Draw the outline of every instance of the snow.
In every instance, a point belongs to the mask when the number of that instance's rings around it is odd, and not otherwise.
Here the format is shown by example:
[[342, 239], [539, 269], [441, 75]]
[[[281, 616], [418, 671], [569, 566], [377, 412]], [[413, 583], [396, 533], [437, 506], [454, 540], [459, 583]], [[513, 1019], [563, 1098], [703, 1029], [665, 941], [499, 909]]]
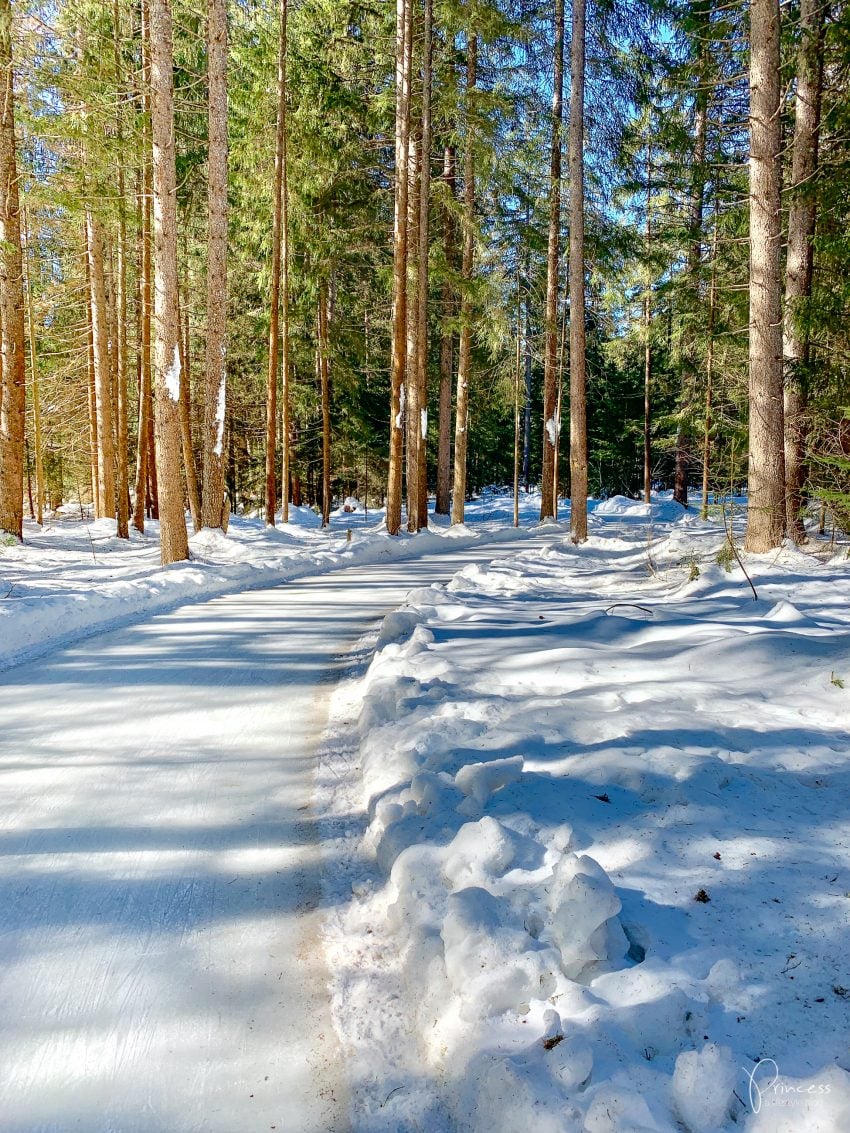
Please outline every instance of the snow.
[[[220, 382], [217, 400], [216, 419], [216, 438], [213, 451], [216, 456], [221, 457], [223, 449], [223, 443], [226, 409], [226, 378], [224, 372]], [[222, 359], [223, 361], [226, 353], [226, 345], [222, 343]]]
[[[201, 601], [230, 592], [269, 585], [354, 564], [424, 556], [440, 549], [448, 538], [466, 545], [483, 540], [527, 539], [529, 530], [517, 532], [503, 526], [504, 501], [487, 497], [468, 506], [468, 523], [461, 532], [448, 526], [444, 517], [431, 517], [431, 529], [414, 536], [389, 537], [383, 527], [384, 513], [380, 510], [347, 514], [338, 508], [332, 517], [329, 533], [321, 531], [321, 518], [309, 507], [289, 507], [290, 523], [267, 529], [261, 517], [231, 516], [227, 535], [206, 529], [189, 539], [191, 561], [164, 568], [160, 566], [158, 522], [148, 520], [144, 535], [132, 528], [130, 541], [117, 539], [114, 520], [83, 521], [70, 510], [50, 516], [43, 527], [26, 520], [23, 545], [0, 547], [0, 669], [40, 655], [52, 647], [189, 602]], [[539, 511], [539, 495], [523, 499], [526, 523]]]
[[[850, 1127], [850, 1056], [845, 1039], [850, 982], [850, 834], [845, 807], [850, 778], [850, 568], [846, 544], [820, 543], [744, 558], [758, 595], [727, 553], [724, 524], [685, 512], [669, 497], [589, 501], [589, 542], [575, 547], [565, 522], [536, 525], [540, 497], [522, 497], [522, 529], [513, 530], [511, 496], [492, 492], [467, 505], [465, 524], [390, 539], [381, 512], [336, 510], [327, 534], [312, 509], [290, 509], [290, 523], [268, 530], [260, 517], [234, 516], [230, 530], [192, 537], [192, 562], [161, 569], [155, 529], [121, 542], [112, 523], [56, 516], [0, 555], [0, 658], [7, 690], [0, 712], [3, 865], [0, 871], [0, 1112], [10, 1129], [230, 1130], [294, 1122], [319, 1131], [343, 1125], [347, 1106], [353, 1133], [512, 1133], [527, 1127], [547, 1133], [842, 1133]], [[106, 628], [113, 633], [60, 649]]]
[[172, 363], [166, 371], [164, 378], [165, 388], [171, 400], [175, 403], [179, 401], [180, 395], [180, 386], [181, 364], [178, 344], [175, 343]]
[[[846, 547], [785, 548], [769, 556], [744, 556], [758, 600], [737, 565], [724, 557], [724, 525], [696, 518], [664, 495], [647, 505], [621, 497], [590, 504], [590, 540], [578, 548], [556, 524], [550, 538], [492, 562], [468, 564], [446, 585], [417, 591], [358, 647], [338, 695], [321, 757], [319, 784], [326, 802], [329, 916], [325, 928], [336, 1030], [347, 1053], [355, 1131], [512, 1132], [527, 1126], [564, 1133], [846, 1131], [850, 1054], [842, 1038], [850, 983], [850, 836], [844, 800], [849, 781], [848, 690], [839, 683], [850, 675], [850, 576]], [[754, 1069], [773, 1115], [756, 1112], [748, 1085]], [[769, 1056], [779, 1068], [776, 1084], [757, 1062]]]

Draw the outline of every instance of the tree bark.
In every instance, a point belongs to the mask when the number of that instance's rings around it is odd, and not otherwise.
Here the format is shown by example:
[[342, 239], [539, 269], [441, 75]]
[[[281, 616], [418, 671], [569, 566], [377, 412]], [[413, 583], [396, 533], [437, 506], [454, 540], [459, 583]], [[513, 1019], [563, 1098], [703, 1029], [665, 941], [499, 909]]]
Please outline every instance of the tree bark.
[[468, 419], [469, 415], [469, 384], [471, 369], [472, 323], [473, 307], [471, 291], [474, 263], [474, 220], [475, 198], [474, 163], [474, 120], [472, 104], [476, 82], [477, 58], [477, 36], [470, 33], [467, 47], [466, 130], [464, 161], [464, 192], [461, 321], [457, 383], [453, 487], [451, 521], [453, 525], [464, 521], [467, 480]]
[[329, 320], [329, 304], [328, 287], [324, 283], [320, 285], [317, 316], [317, 344], [322, 416], [322, 527], [329, 526], [331, 504], [331, 424], [330, 401], [329, 344], [328, 324]]
[[399, 532], [401, 525], [403, 449], [405, 408], [407, 317], [408, 213], [408, 167], [412, 38], [412, 16], [410, 0], [396, 0], [396, 72], [395, 173], [391, 385], [389, 464], [388, 470], [386, 523], [388, 532], [394, 535]]
[[[207, 329], [203, 445], [203, 479], [201, 526], [215, 529], [226, 528], [223, 451], [226, 397], [227, 340], [226, 327], [228, 295], [227, 257], [228, 212], [227, 205], [228, 150], [227, 133], [227, 62], [228, 40], [226, 0], [208, 0], [207, 18], [208, 70], [208, 254], [207, 281]], [[272, 524], [274, 520], [274, 493], [272, 489]]]
[[540, 519], [555, 518], [557, 513], [557, 487], [555, 483], [555, 454], [559, 424], [557, 414], [558, 285], [560, 254], [561, 167], [561, 141], [564, 53], [564, 0], [555, 0], [554, 19], [552, 122], [550, 169], [549, 212], [545, 322], [543, 419], [543, 457]]
[[570, 210], [569, 284], [570, 297], [570, 417], [571, 537], [576, 544], [587, 540], [587, 513], [588, 467], [587, 440], [584, 230], [584, 158], [585, 0], [573, 0], [569, 146]]
[[150, 108], [150, 40], [148, 0], [141, 0], [140, 7], [141, 22], [142, 74], [141, 104], [143, 117], [142, 144], [142, 169], [138, 197], [139, 225], [138, 272], [139, 347], [138, 368], [139, 379], [138, 402], [138, 424], [133, 516], [133, 525], [138, 531], [143, 532], [150, 474], [154, 469], [153, 451], [149, 442], [152, 414], [152, 369], [151, 346], [152, 290], [151, 239], [152, 217], [152, 184], [151, 143], [149, 130]]
[[817, 170], [823, 59], [823, 0], [801, 0], [800, 15], [801, 37], [797, 59], [797, 83], [792, 168], [792, 198], [789, 211], [783, 346], [784, 360], [784, 397], [786, 508], [787, 535], [799, 544], [806, 538], [802, 515], [805, 450], [805, 420], [807, 401], [807, 372], [810, 352], [808, 334], [799, 321], [800, 306], [811, 296], [813, 268], [813, 242], [816, 212], [812, 183]]
[[[188, 349], [188, 334], [184, 335], [182, 331], [183, 326], [182, 305], [178, 286], [178, 346], [180, 357], [180, 387], [179, 408], [181, 444], [186, 483], [186, 488], [193, 528], [196, 533], [201, 529], [201, 499], [195, 466], [194, 449], [192, 433], [192, 420], [190, 378], [190, 361]], [[184, 303], [188, 301], [189, 288], [186, 282]]]
[[[26, 210], [22, 210], [22, 266], [26, 300], [27, 326], [33, 411], [36, 484], [35, 517], [37, 523], [42, 526], [45, 498], [45, 490], [40, 385], [36, 356], [36, 338], [32, 270], [29, 263], [29, 241]], [[2, 388], [2, 366], [0, 366], [0, 388]]]
[[750, 169], [750, 237], [749, 454], [748, 511], [745, 550], [765, 553], [781, 544], [785, 526], [785, 502], [781, 286], [780, 258], [781, 228], [780, 14], [778, 0], [751, 0], [750, 123], [751, 142]]
[[419, 459], [420, 436], [419, 421], [420, 410], [418, 377], [420, 343], [419, 334], [419, 194], [420, 190], [419, 175], [421, 148], [417, 129], [412, 129], [410, 139], [408, 209], [409, 271], [407, 323], [407, 388], [405, 425], [406, 453], [407, 525], [409, 532], [418, 531]]
[[98, 497], [96, 515], [100, 518], [115, 518], [115, 457], [113, 439], [112, 399], [112, 377], [108, 344], [108, 326], [103, 257], [103, 237], [99, 219], [89, 207], [86, 214], [87, 248], [89, 267], [97, 428]]
[[12, 56], [10, 0], [0, 0], [0, 144], [0, 327], [0, 353], [2, 357], [2, 384], [0, 388], [0, 530], [20, 540], [23, 534], [23, 488], [25, 399], [26, 395], [24, 305], [20, 213], [15, 132], [13, 60]]
[[187, 559], [189, 554], [180, 471], [181, 443], [179, 410], [180, 374], [178, 299], [176, 178], [173, 101], [172, 21], [170, 0], [150, 0], [152, 136], [153, 146], [154, 280], [154, 345], [155, 441], [158, 476], [161, 558], [163, 565]]
[[291, 435], [292, 423], [290, 378], [289, 303], [289, 235], [288, 210], [287, 54], [287, 0], [281, 0], [281, 35], [278, 70], [279, 89], [278, 104], [281, 162], [279, 193], [280, 219], [280, 287], [279, 291], [280, 313], [281, 384], [282, 512], [282, 522], [289, 522], [289, 500], [291, 473]]
[[[287, 15], [286, 0], [282, 0], [280, 12], [278, 62], [278, 97], [273, 189], [272, 251], [270, 290], [269, 352], [266, 392], [265, 521], [268, 526], [274, 526], [277, 496], [276, 474], [277, 406], [278, 374], [280, 354], [280, 299], [281, 281], [285, 108], [285, 63], [287, 28]], [[283, 476], [283, 496], [287, 494], [286, 480]]]
[[126, 268], [127, 244], [124, 157], [123, 91], [119, 88], [123, 80], [121, 68], [121, 24], [119, 0], [113, 0], [114, 52], [116, 87], [120, 91], [116, 109], [116, 136], [118, 151], [117, 186], [118, 192], [118, 211], [116, 301], [115, 373], [117, 392], [116, 402], [117, 513], [117, 537], [129, 540], [128, 405], [127, 348], [127, 272]]
[[647, 193], [645, 227], [645, 252], [647, 267], [647, 278], [644, 300], [644, 495], [646, 504], [651, 505], [651, 390], [652, 368], [651, 333], [651, 301], [652, 283], [649, 262], [652, 234], [651, 200], [652, 178], [652, 152], [651, 141], [647, 139]]
[[[454, 358], [454, 331], [452, 323], [455, 312], [454, 289], [448, 277], [442, 284], [442, 306], [443, 324], [441, 341], [438, 438], [437, 483], [435, 509], [436, 514], [448, 515], [450, 511], [451, 487], [451, 423]], [[456, 259], [456, 233], [451, 208], [447, 206], [442, 213], [444, 252], [447, 271], [453, 271]], [[443, 178], [448, 193], [454, 197], [456, 187], [454, 146], [448, 145], [444, 148]]]
[[428, 527], [427, 452], [428, 396], [428, 306], [429, 284], [431, 149], [432, 139], [431, 104], [433, 23], [432, 0], [424, 0], [422, 119], [420, 156], [418, 289], [417, 319], [418, 323], [417, 385], [419, 443], [417, 449], [417, 530]]

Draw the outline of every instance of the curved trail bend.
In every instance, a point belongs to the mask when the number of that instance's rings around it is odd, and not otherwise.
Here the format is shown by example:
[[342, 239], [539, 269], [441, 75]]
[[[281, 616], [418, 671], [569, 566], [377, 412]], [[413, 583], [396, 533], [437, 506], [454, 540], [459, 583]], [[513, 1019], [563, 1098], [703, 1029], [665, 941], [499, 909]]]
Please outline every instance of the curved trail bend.
[[347, 648], [414, 588], [445, 580], [467, 563], [489, 561], [550, 539], [543, 535], [522, 542], [465, 547], [411, 561], [360, 566], [183, 608], [87, 641], [3, 674], [0, 707], [0, 1127], [4, 1133], [269, 1133], [344, 1133], [347, 1098], [329, 1011], [318, 930], [321, 859], [311, 803], [314, 752], [326, 720], [329, 683], [338, 675]]

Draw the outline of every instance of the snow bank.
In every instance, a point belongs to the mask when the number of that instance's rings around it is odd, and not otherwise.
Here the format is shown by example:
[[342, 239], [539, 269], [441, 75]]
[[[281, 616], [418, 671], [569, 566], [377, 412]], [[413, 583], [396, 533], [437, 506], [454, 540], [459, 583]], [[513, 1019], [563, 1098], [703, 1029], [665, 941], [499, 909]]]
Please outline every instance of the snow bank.
[[[849, 1129], [842, 1043], [848, 968], [846, 891], [850, 891], [850, 843], [842, 801], [850, 784], [847, 692], [834, 678], [850, 680], [850, 573], [846, 559], [826, 563], [793, 549], [748, 564], [760, 596], [755, 602], [739, 567], [716, 561], [727, 536], [718, 522], [701, 522], [664, 499], [654, 502], [651, 530], [644, 505], [619, 499], [597, 507], [593, 537], [578, 549], [565, 537], [459, 573], [445, 588], [417, 592], [379, 629], [375, 657], [353, 686], [328, 772], [348, 841], [343, 855], [356, 879], [346, 901], [339, 894], [328, 932], [337, 1027], [352, 1060], [353, 1124], [357, 1132], [512, 1133], [526, 1127], [557, 1133], [757, 1133]], [[755, 1052], [770, 1053], [788, 1079], [817, 1087], [766, 1118], [749, 1103], [748, 1073]], [[362, 837], [351, 830], [351, 814], [364, 815]], [[613, 615], [639, 607], [640, 617]]]

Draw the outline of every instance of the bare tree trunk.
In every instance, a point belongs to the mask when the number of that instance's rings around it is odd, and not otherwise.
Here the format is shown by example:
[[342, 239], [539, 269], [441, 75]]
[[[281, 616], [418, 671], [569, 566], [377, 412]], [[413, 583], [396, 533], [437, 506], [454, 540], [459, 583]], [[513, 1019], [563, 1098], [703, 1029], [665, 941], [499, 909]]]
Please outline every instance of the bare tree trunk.
[[714, 330], [716, 317], [717, 266], [718, 220], [718, 200], [715, 196], [715, 211], [712, 241], [711, 275], [709, 293], [709, 311], [707, 333], [705, 407], [705, 417], [703, 443], [703, 468], [701, 518], [706, 519], [708, 515], [708, 500], [713, 402], [714, 350]]
[[0, 328], [0, 353], [2, 357], [2, 384], [0, 388], [0, 530], [20, 540], [23, 534], [24, 422], [26, 393], [24, 307], [20, 215], [14, 117], [14, 84], [11, 33], [11, 0], [0, 0]]
[[520, 447], [520, 387], [522, 364], [522, 296], [519, 248], [517, 254], [517, 296], [516, 319], [516, 344], [514, 382], [514, 455], [513, 478], [513, 524], [515, 528], [519, 526]]
[[651, 211], [652, 164], [651, 133], [651, 121], [647, 144], [647, 194], [645, 228], [645, 254], [647, 266], [647, 280], [644, 298], [644, 495], [646, 504], [651, 505], [651, 383], [652, 375], [651, 332], [651, 297], [652, 283], [649, 262], [652, 234]]
[[798, 325], [799, 306], [811, 296], [813, 265], [813, 240], [815, 228], [815, 202], [812, 183], [817, 170], [823, 59], [823, 0], [801, 0], [800, 14], [801, 38], [797, 60], [797, 83], [792, 170], [792, 199], [789, 212], [783, 349], [784, 355], [784, 383], [786, 514], [787, 535], [797, 543], [805, 541], [805, 530], [802, 518], [805, 448], [805, 419], [807, 399], [807, 373], [810, 351], [808, 333]]
[[[531, 310], [532, 306], [531, 285], [531, 254], [529, 242], [526, 237], [525, 253], [524, 292], [524, 321], [523, 325], [524, 341], [524, 380], [525, 384], [524, 397], [522, 478], [526, 493], [530, 490], [531, 429], [532, 413], [532, 362]], [[530, 222], [530, 208], [527, 202], [525, 220], [527, 229]]]
[[474, 219], [475, 197], [474, 166], [474, 130], [471, 104], [476, 84], [477, 56], [477, 36], [470, 33], [467, 48], [466, 129], [464, 160], [464, 191], [461, 323], [457, 383], [453, 488], [451, 521], [453, 525], [464, 521], [467, 474], [468, 423], [469, 409], [469, 384], [471, 368], [472, 324], [473, 305], [470, 286], [473, 278], [474, 256]]
[[408, 210], [409, 271], [407, 323], [407, 390], [405, 427], [406, 451], [407, 525], [410, 532], [418, 531], [420, 416], [418, 373], [419, 369], [419, 275], [418, 266], [419, 244], [419, 166], [421, 151], [417, 129], [412, 129], [410, 136]]
[[[285, 100], [286, 94], [285, 75], [287, 40], [287, 0], [281, 0], [279, 32], [278, 71], [278, 97], [273, 192], [272, 255], [270, 290], [269, 354], [266, 391], [266, 461], [265, 465], [266, 483], [265, 517], [267, 525], [274, 526], [277, 496], [276, 473], [277, 394], [280, 353], [280, 306], [284, 192]], [[282, 496], [286, 498], [289, 488], [283, 475]]]
[[137, 191], [137, 204], [139, 221], [138, 270], [138, 374], [139, 378], [137, 447], [132, 524], [139, 531], [144, 532], [145, 509], [149, 480], [149, 466], [153, 461], [148, 439], [152, 409], [151, 335], [152, 292], [151, 287], [151, 212], [152, 190], [151, 145], [149, 133], [150, 93], [150, 44], [148, 0], [140, 0], [142, 69], [141, 83], [142, 135], [142, 169]]
[[576, 544], [587, 540], [587, 503], [588, 481], [586, 378], [584, 225], [584, 160], [585, 0], [573, 0], [569, 137], [570, 221], [569, 276], [570, 304], [570, 461], [571, 483], [571, 537]]
[[[116, 136], [119, 156], [117, 172], [118, 204], [118, 236], [117, 249], [115, 371], [117, 387], [116, 409], [117, 465], [117, 537], [129, 540], [128, 408], [127, 341], [127, 272], [126, 268], [127, 244], [124, 161], [123, 101], [120, 96], [116, 106]], [[121, 59], [121, 24], [119, 0], [113, 0], [114, 51], [116, 86], [122, 82]]]
[[91, 294], [91, 277], [86, 236], [86, 248], [84, 253], [86, 290], [85, 298], [87, 347], [86, 361], [87, 365], [87, 390], [90, 450], [89, 454], [92, 491], [92, 509], [95, 516], [99, 515], [101, 510], [100, 499], [98, 426], [95, 372], [95, 356]]
[[546, 299], [545, 318], [543, 433], [543, 458], [540, 518], [556, 517], [555, 451], [557, 446], [559, 422], [556, 417], [557, 383], [558, 302], [558, 282], [560, 255], [561, 170], [561, 136], [564, 56], [564, 0], [555, 0], [554, 21], [552, 121]]
[[427, 452], [428, 401], [428, 303], [429, 281], [431, 145], [432, 139], [431, 102], [433, 21], [432, 0], [424, 0], [422, 118], [420, 164], [419, 213], [418, 294], [417, 317], [418, 321], [417, 387], [419, 442], [417, 448], [417, 530], [428, 527]]
[[[208, 70], [208, 257], [207, 284], [207, 329], [203, 440], [203, 483], [201, 521], [203, 527], [225, 529], [227, 525], [224, 487], [223, 450], [226, 398], [227, 339], [226, 325], [228, 297], [227, 254], [228, 213], [227, 208], [228, 149], [227, 136], [227, 62], [228, 40], [226, 0], [208, 0], [207, 16]], [[272, 524], [274, 520], [274, 487], [272, 470]]]
[[[709, 90], [708, 68], [711, 46], [709, 31], [711, 0], [694, 5], [700, 42], [695, 103], [693, 168], [691, 182], [691, 214], [689, 220], [690, 235], [687, 265], [687, 274], [694, 311], [699, 302], [704, 190], [706, 178], [706, 151]], [[693, 398], [696, 366], [694, 334], [688, 333], [684, 346], [681, 400], [676, 441], [676, 457], [673, 498], [684, 507], [688, 507], [688, 493], [692, 443], [686, 423], [687, 414]]]
[[750, 175], [750, 296], [749, 399], [750, 403], [749, 498], [745, 550], [764, 553], [781, 544], [785, 526], [785, 502], [781, 290], [780, 252], [781, 230], [780, 14], [778, 0], [751, 0], [750, 124], [751, 138]]
[[412, 16], [410, 0], [396, 0], [396, 65], [395, 188], [391, 384], [390, 435], [386, 523], [389, 534], [397, 534], [401, 526], [403, 449], [405, 406], [407, 315], [408, 209], [408, 167], [412, 38]]
[[[36, 357], [36, 339], [32, 274], [29, 262], [29, 241], [26, 211], [22, 209], [22, 265], [26, 298], [27, 316], [27, 326], [33, 410], [36, 484], [35, 518], [39, 526], [43, 524], [45, 493], [40, 385]], [[0, 366], [0, 388], [2, 388], [2, 366]]]
[[[435, 514], [448, 515], [450, 510], [451, 484], [451, 429], [452, 391], [454, 360], [454, 332], [451, 321], [454, 316], [455, 300], [454, 289], [447, 278], [442, 285], [442, 301], [443, 325], [441, 341], [439, 403], [437, 480]], [[444, 252], [447, 267], [452, 270], [456, 257], [455, 243], [456, 237], [454, 219], [448, 206], [442, 214]], [[455, 151], [453, 146], [447, 145], [444, 149], [443, 179], [451, 196], [455, 195]]]
[[[193, 438], [192, 437], [190, 375], [188, 348], [188, 335], [184, 336], [182, 332], [183, 324], [180, 296], [178, 287], [178, 345], [180, 357], [180, 387], [179, 410], [182, 454], [186, 481], [186, 488], [193, 527], [196, 534], [201, 528], [201, 501], [195, 465]], [[184, 290], [188, 297], [188, 283]]]
[[91, 209], [86, 209], [87, 250], [89, 269], [97, 423], [98, 498], [96, 516], [106, 518], [115, 518], [115, 458], [113, 440], [112, 401], [112, 378], [108, 345], [107, 309], [104, 274], [103, 241], [100, 222]]
[[154, 364], [156, 461], [158, 470], [161, 558], [163, 565], [189, 558], [189, 553], [180, 473], [181, 443], [179, 406], [180, 376], [178, 301], [176, 178], [173, 101], [172, 21], [170, 0], [150, 0], [152, 134], [153, 140], [154, 251]]
[[281, 138], [280, 215], [280, 292], [281, 362], [281, 383], [282, 511], [282, 522], [289, 522], [289, 500], [291, 473], [291, 435], [292, 423], [290, 378], [289, 305], [289, 261], [287, 115], [287, 0], [281, 0], [281, 37], [279, 57], [279, 85], [278, 114], [282, 124]]
[[329, 344], [328, 328], [329, 316], [329, 301], [327, 284], [320, 285], [317, 316], [317, 344], [321, 398], [322, 424], [322, 527], [329, 526], [331, 504], [331, 438]]

